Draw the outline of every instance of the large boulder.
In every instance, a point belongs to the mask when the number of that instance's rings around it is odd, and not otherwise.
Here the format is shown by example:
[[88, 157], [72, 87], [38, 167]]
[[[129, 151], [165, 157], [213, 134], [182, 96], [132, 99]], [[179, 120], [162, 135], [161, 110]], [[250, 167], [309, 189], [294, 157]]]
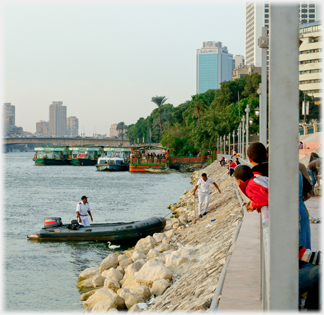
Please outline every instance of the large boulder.
[[119, 266], [120, 266], [124, 269], [126, 269], [129, 265], [133, 263], [133, 261], [130, 257], [129, 259], [125, 254], [126, 257], [127, 258], [119, 261]]
[[107, 288], [102, 288], [100, 289], [99, 289], [84, 302], [83, 304], [85, 307], [89, 307], [93, 306], [101, 300], [107, 298], [111, 298], [115, 300], [116, 306], [117, 308], [121, 308], [123, 301], [123, 299], [119, 296], [112, 290]]
[[108, 312], [109, 309], [113, 308], [117, 308], [117, 300], [111, 297], [106, 297], [95, 304], [92, 309], [91, 313], [101, 313]]
[[142, 253], [146, 255], [149, 251], [150, 249], [154, 248], [154, 245], [151, 243], [144, 243], [142, 244], [141, 244], [136, 247], [135, 246], [135, 251], [141, 252]]
[[122, 266], [118, 265], [116, 269], [117, 270], [121, 272], [123, 275], [125, 273], [124, 268]]
[[150, 243], [154, 246], [158, 244], [157, 243], [154, 237], [153, 237], [149, 235], [149, 236], [146, 237], [139, 240], [136, 245], [135, 248], [136, 251], [137, 247], [141, 245], [141, 244], [145, 244]]
[[124, 251], [124, 254], [129, 258], [130, 258], [134, 250], [126, 250], [128, 251]]
[[145, 300], [147, 300], [151, 295], [150, 288], [148, 286], [142, 285], [141, 286], [129, 290], [131, 293], [137, 295], [141, 297]]
[[91, 278], [96, 275], [100, 274], [99, 269], [99, 267], [92, 267], [88, 268], [82, 271], [79, 276], [79, 279], [82, 280], [89, 278]]
[[158, 250], [152, 249], [148, 252], [147, 256], [147, 260], [150, 260], [156, 257], [162, 256], [161, 255], [161, 254]]
[[165, 233], [154, 233], [153, 236], [157, 243], [159, 243], [163, 241], [161, 240], [165, 237]]
[[88, 290], [89, 288], [93, 288], [93, 284], [92, 281], [93, 277], [91, 278], [89, 278], [78, 282], [76, 286], [79, 290], [80, 291]]
[[177, 248], [169, 244], [161, 244], [157, 246], [154, 249], [160, 252], [164, 252], [170, 250], [174, 250]]
[[122, 288], [118, 290], [117, 291], [117, 295], [121, 296], [123, 299], [125, 296], [125, 294], [130, 292], [128, 289]]
[[171, 239], [167, 237], [166, 237], [162, 240], [162, 244], [170, 244], [171, 243]]
[[105, 278], [103, 286], [112, 290], [115, 292], [117, 292], [118, 289], [120, 289], [120, 285], [119, 282], [109, 278]]
[[118, 256], [118, 260], [120, 263], [120, 261], [128, 258], [128, 256], [124, 254], [122, 254]]
[[170, 282], [164, 279], [160, 279], [162, 280], [157, 280], [153, 282], [151, 290], [151, 294], [155, 295], [156, 296], [162, 295], [166, 289], [170, 286]]
[[109, 278], [118, 282], [123, 279], [124, 276], [121, 272], [114, 268], [110, 268], [110, 269], [103, 271], [101, 275], [106, 278]]
[[167, 268], [160, 262], [154, 259], [153, 259], [144, 264], [140, 271], [136, 272], [134, 274], [137, 281], [138, 282], [143, 285], [151, 286], [152, 285], [154, 281], [162, 279], [172, 279], [173, 274], [172, 271]]
[[169, 230], [164, 233], [166, 237], [170, 238], [174, 235], [175, 231], [172, 229], [170, 230]]
[[101, 273], [105, 270], [107, 270], [111, 268], [114, 268], [118, 266], [118, 257], [114, 254], [109, 254], [102, 262], [99, 269], [100, 273]]
[[122, 288], [126, 289], [130, 289], [135, 288], [141, 285], [137, 280], [138, 279], [136, 279], [134, 274], [130, 274], [126, 279], [120, 282], [122, 284]]
[[138, 303], [142, 303], [144, 302], [143, 298], [137, 295], [133, 294], [129, 292], [125, 294], [125, 304], [128, 310], [130, 308], [134, 305]]
[[135, 261], [134, 263], [128, 266], [125, 270], [124, 279], [126, 279], [129, 275], [133, 274], [141, 269], [144, 264], [145, 264], [145, 260], [140, 260], [142, 259]]
[[80, 295], [80, 299], [81, 301], [85, 301], [98, 290], [96, 289], [89, 291]]
[[134, 304], [129, 310], [128, 308], [128, 312], [140, 312], [141, 310], [138, 305], [139, 304]]
[[100, 275], [95, 275], [92, 279], [92, 283], [94, 288], [101, 287], [103, 286], [105, 279], [105, 277], [99, 274]]
[[146, 255], [136, 250], [135, 250], [132, 255], [131, 258], [134, 262], [140, 259], [146, 259], [147, 257]]

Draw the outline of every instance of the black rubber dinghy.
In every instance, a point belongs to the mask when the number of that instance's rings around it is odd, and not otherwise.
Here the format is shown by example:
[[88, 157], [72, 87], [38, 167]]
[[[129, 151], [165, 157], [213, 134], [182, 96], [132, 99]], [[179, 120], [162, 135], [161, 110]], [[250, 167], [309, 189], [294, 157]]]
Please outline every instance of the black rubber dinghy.
[[125, 242], [132, 242], [152, 234], [160, 232], [163, 230], [166, 224], [166, 219], [159, 217], [153, 217], [148, 219], [140, 221], [126, 222], [113, 223], [93, 224], [89, 227], [82, 227], [75, 229], [68, 228], [72, 224], [63, 225], [60, 218], [45, 218], [45, 226], [47, 227], [42, 228], [40, 232], [26, 236], [28, 239], [40, 241], [102, 241]]

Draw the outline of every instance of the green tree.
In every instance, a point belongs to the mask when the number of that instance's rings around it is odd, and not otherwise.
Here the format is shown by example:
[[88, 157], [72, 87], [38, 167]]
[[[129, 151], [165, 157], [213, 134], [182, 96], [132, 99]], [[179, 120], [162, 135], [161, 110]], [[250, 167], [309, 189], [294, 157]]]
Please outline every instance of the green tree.
[[120, 130], [119, 135], [120, 137], [121, 135], [122, 141], [123, 144], [123, 139], [125, 134], [124, 131], [126, 128], [126, 126], [124, 122], [119, 122], [121, 123], [118, 123], [116, 128], [119, 132]]
[[162, 135], [163, 130], [161, 118], [161, 106], [166, 102], [167, 98], [164, 97], [166, 96], [154, 96], [156, 97], [152, 97], [151, 101], [157, 105], [158, 107], [159, 118], [160, 128], [161, 133]]

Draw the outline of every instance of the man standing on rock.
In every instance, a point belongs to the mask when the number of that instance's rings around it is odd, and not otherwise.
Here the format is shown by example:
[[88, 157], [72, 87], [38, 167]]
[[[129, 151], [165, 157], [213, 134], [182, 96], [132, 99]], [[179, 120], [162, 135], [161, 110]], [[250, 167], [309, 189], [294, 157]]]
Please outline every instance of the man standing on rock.
[[207, 215], [207, 209], [209, 201], [209, 188], [211, 184], [215, 184], [214, 185], [218, 190], [220, 194], [221, 192], [219, 188], [212, 178], [208, 177], [207, 177], [206, 173], [203, 173], [201, 178], [198, 180], [197, 184], [194, 189], [193, 194], [194, 196], [199, 185], [199, 191], [198, 195], [199, 201], [198, 209], [199, 217], [200, 219], [202, 217], [201, 210], [201, 208], [204, 201], [204, 210], [203, 215]]

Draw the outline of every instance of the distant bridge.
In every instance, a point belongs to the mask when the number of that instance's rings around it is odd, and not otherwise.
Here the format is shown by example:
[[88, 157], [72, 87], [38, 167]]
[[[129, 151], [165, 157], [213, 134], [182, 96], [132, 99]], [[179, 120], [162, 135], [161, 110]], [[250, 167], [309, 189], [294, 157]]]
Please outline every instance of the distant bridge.
[[129, 140], [114, 139], [108, 138], [81, 138], [51, 137], [14, 137], [10, 138], [3, 138], [3, 144], [6, 145], [29, 144], [44, 145], [44, 144], [48, 145], [59, 146], [87, 146], [85, 145], [91, 146], [95, 145], [104, 146], [111, 146], [109, 145], [117, 146], [121, 145], [126, 146], [130, 146]]

